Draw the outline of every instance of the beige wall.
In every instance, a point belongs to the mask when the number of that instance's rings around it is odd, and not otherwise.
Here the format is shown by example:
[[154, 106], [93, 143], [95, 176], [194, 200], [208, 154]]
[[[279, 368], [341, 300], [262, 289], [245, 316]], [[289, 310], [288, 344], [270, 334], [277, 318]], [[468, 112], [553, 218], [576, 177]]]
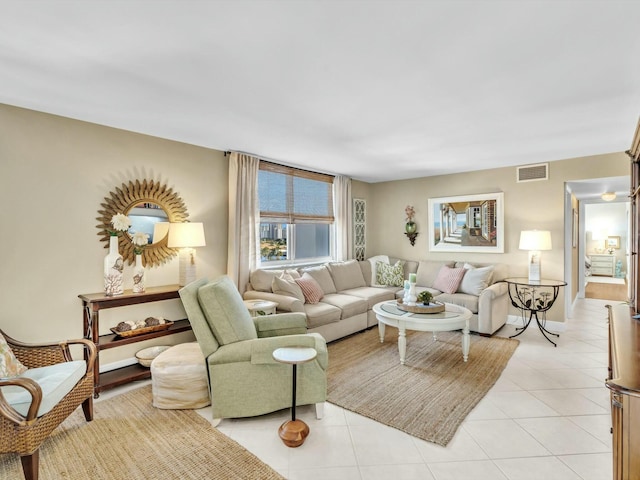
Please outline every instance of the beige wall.
[[[29, 341], [82, 337], [82, 310], [78, 294], [102, 291], [102, 262], [106, 251], [97, 234], [97, 212], [103, 199], [114, 187], [130, 180], [148, 178], [165, 182], [184, 198], [191, 220], [204, 222], [207, 246], [198, 249], [198, 275], [212, 277], [226, 273], [227, 257], [228, 162], [221, 152], [13, 107], [0, 105], [0, 245], [4, 260], [0, 269], [0, 327], [12, 336]], [[563, 203], [564, 181], [628, 175], [628, 159], [621, 153], [551, 162], [549, 181], [516, 184], [516, 168], [484, 170], [462, 174], [371, 184], [354, 181], [352, 187], [353, 197], [367, 199], [367, 256], [383, 253], [407, 259], [448, 258], [481, 262], [499, 261], [512, 265], [512, 275], [526, 275], [527, 252], [517, 250], [520, 230], [534, 228], [551, 230], [554, 249], [543, 254], [544, 277], [563, 279]], [[427, 198], [504, 191], [505, 205], [505, 254], [471, 254], [429, 253], [427, 247]], [[173, 319], [185, 316], [178, 300], [159, 304], [108, 311], [102, 318], [102, 331], [122, 320], [151, 314]], [[176, 284], [178, 276], [177, 258], [165, 265], [148, 269], [148, 285]], [[138, 349], [148, 344], [169, 343], [191, 337], [188, 333], [169, 342], [168, 338], [104, 352], [103, 363], [129, 357]], [[413, 248], [404, 234], [404, 209], [407, 204], [414, 205], [420, 234]], [[562, 307], [555, 306], [551, 313], [554, 320], [563, 320]], [[131, 269], [126, 270], [126, 287], [131, 288]]]
[[[154, 179], [165, 183], [183, 198], [191, 220], [204, 222], [207, 246], [197, 250], [199, 276], [216, 276], [227, 271], [228, 162], [221, 152], [13, 107], [0, 105], [0, 245], [4, 260], [0, 269], [0, 327], [10, 335], [28, 341], [82, 337], [82, 309], [78, 294], [102, 291], [102, 263], [107, 251], [97, 234], [97, 212], [104, 197], [117, 186], [134, 179]], [[135, 309], [113, 309], [101, 319], [101, 332], [121, 319], [144, 318], [147, 314], [162, 315], [170, 319], [185, 317], [178, 299]], [[178, 281], [178, 257], [164, 265], [148, 269], [148, 286], [171, 284]], [[166, 342], [171, 336], [148, 343], [106, 351], [102, 363], [112, 358], [125, 358], [143, 346]], [[131, 288], [131, 265], [125, 268], [125, 288]]]
[[[549, 162], [549, 180], [523, 183], [516, 183], [516, 167], [511, 167], [477, 171], [468, 173], [371, 184], [368, 190], [367, 256], [382, 254], [408, 259], [451, 259], [481, 262], [501, 262], [509, 264], [512, 276], [526, 276], [528, 253], [518, 249], [520, 231], [530, 229], [551, 230], [553, 250], [542, 254], [542, 271], [545, 278], [564, 279], [564, 202], [565, 182], [584, 179], [628, 175], [628, 158], [623, 152], [617, 153]], [[503, 254], [469, 253], [432, 253], [428, 251], [427, 200], [431, 198], [487, 193], [504, 192], [504, 203], [505, 250]], [[419, 234], [413, 248], [404, 234], [404, 209], [407, 204], [414, 205]], [[549, 314], [549, 318], [556, 321], [564, 321], [564, 291]]]

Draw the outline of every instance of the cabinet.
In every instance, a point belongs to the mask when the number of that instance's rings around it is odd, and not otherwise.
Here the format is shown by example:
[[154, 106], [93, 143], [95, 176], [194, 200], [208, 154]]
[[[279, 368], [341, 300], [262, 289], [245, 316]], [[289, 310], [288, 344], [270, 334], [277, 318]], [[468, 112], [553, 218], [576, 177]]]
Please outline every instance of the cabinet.
[[610, 276], [614, 276], [615, 268], [615, 256], [607, 254], [591, 254], [590, 257], [591, 262], [591, 266], [590, 270], [592, 275]]
[[100, 311], [106, 309], [179, 298], [179, 285], [164, 286], [148, 288], [144, 293], [134, 293], [130, 290], [126, 290], [123, 295], [113, 296], [106, 296], [102, 293], [84, 294], [79, 295], [83, 305], [83, 334], [85, 338], [93, 341], [97, 348], [97, 353], [94, 368], [94, 398], [98, 397], [101, 391], [136, 380], [151, 378], [150, 370], [138, 364], [127, 366], [100, 374], [100, 352], [104, 350], [190, 330], [191, 326], [187, 319], [173, 320], [174, 324], [168, 329], [124, 338], [113, 334], [100, 335], [99, 322]]
[[627, 305], [620, 304], [615, 306], [608, 306], [609, 316], [609, 369], [606, 384], [610, 391], [612, 428], [613, 464], [613, 480], [635, 479], [640, 478], [640, 364], [637, 359], [640, 354], [640, 320], [632, 318], [635, 311]]

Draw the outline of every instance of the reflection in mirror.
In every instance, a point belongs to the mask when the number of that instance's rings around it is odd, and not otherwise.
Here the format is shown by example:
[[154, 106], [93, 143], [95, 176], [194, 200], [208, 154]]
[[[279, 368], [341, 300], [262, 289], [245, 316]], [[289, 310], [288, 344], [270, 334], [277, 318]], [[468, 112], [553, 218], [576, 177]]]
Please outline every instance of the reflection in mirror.
[[138, 232], [146, 233], [149, 237], [149, 244], [157, 243], [163, 239], [165, 235], [161, 235], [161, 228], [156, 232], [155, 225], [160, 222], [168, 223], [168, 216], [161, 206], [155, 203], [145, 202], [147, 203], [141, 203], [133, 207], [128, 213], [130, 219], [132, 224], [128, 232], [131, 236]]

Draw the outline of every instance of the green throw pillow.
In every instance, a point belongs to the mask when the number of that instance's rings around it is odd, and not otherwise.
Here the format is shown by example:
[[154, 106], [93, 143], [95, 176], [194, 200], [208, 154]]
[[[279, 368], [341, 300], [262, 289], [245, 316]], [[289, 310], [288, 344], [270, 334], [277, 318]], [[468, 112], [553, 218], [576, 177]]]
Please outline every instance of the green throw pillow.
[[404, 285], [404, 262], [399, 261], [392, 265], [382, 262], [376, 262], [376, 281], [378, 285], [383, 285], [401, 287]]

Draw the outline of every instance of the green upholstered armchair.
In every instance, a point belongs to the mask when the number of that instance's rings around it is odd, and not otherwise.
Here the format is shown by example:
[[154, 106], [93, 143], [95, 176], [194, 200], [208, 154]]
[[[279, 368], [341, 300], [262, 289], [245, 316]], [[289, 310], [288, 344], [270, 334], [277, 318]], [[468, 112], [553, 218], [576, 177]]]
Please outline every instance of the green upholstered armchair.
[[205, 279], [198, 280], [180, 289], [179, 293], [196, 338], [204, 355], [209, 377], [210, 393], [214, 418], [234, 418], [260, 415], [291, 407], [292, 365], [278, 363], [271, 355], [276, 348], [291, 346], [314, 347], [318, 354], [315, 360], [298, 366], [297, 381], [297, 405], [316, 404], [316, 418], [322, 418], [324, 402], [326, 398], [328, 356], [325, 339], [317, 333], [306, 334], [306, 317], [300, 313], [277, 314], [252, 318], [249, 313], [236, 287], [227, 276], [210, 282]]

